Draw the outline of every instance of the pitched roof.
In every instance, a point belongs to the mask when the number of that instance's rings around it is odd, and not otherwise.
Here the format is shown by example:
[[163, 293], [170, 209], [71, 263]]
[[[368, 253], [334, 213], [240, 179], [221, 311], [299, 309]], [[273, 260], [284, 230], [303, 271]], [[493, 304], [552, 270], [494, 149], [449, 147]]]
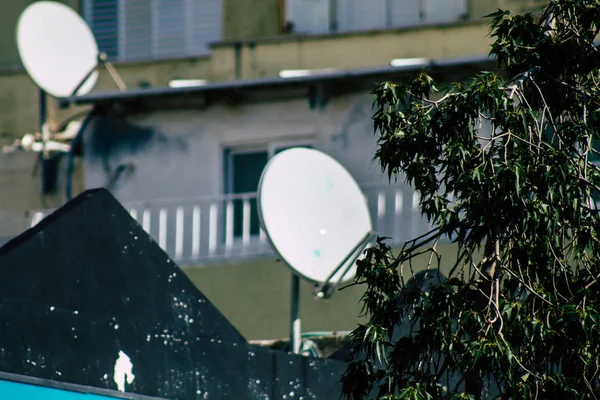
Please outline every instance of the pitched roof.
[[0, 249], [0, 372], [106, 389], [116, 389], [114, 377], [117, 360], [121, 351], [130, 358], [135, 378], [125, 391], [143, 395], [170, 398], [202, 398], [234, 399], [279, 398], [293, 390], [299, 397], [312, 394], [319, 399], [339, 398], [339, 381], [346, 364], [337, 361], [320, 359], [309, 360], [301, 356], [251, 346], [197, 288], [107, 190], [99, 189], [85, 192]]

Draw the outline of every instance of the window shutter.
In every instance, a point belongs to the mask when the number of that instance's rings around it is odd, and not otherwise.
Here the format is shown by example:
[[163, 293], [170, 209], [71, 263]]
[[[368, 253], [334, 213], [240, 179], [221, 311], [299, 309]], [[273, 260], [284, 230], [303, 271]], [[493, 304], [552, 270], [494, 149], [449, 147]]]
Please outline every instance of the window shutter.
[[186, 53], [185, 44], [186, 21], [184, 0], [154, 0], [153, 21], [154, 21], [152, 35], [154, 48], [153, 55], [159, 58], [165, 58], [181, 56]]
[[119, 23], [120, 48], [121, 50], [119, 60], [147, 60], [152, 58], [152, 9], [150, 0], [127, 0], [121, 2], [121, 17]]
[[364, 31], [368, 30], [385, 29], [387, 26], [386, 0], [338, 0], [337, 11], [338, 32]]
[[87, 0], [84, 5], [83, 16], [90, 27], [96, 39], [100, 51], [105, 53], [110, 57], [114, 58], [118, 56], [119, 52], [118, 23], [119, 13], [118, 0]]
[[288, 20], [294, 24], [294, 33], [305, 34], [324, 34], [329, 32], [330, 24], [330, 1], [337, 1], [335, 0], [290, 0], [287, 6], [288, 12]]
[[134, 61], [208, 55], [210, 43], [219, 41], [222, 37], [222, 14], [223, 0], [85, 0], [84, 5], [84, 17], [92, 29], [101, 51], [105, 52], [112, 58], [121, 61]]
[[208, 55], [210, 51], [209, 45], [222, 39], [222, 16], [223, 0], [186, 0], [185, 14], [186, 18], [185, 24], [186, 28], [185, 33], [185, 42], [186, 46], [185, 53], [186, 56], [195, 56]]
[[[389, 0], [390, 15], [389, 19], [391, 28], [395, 28], [415, 26], [421, 23], [421, 0]], [[453, 0], [445, 0], [449, 2]]]

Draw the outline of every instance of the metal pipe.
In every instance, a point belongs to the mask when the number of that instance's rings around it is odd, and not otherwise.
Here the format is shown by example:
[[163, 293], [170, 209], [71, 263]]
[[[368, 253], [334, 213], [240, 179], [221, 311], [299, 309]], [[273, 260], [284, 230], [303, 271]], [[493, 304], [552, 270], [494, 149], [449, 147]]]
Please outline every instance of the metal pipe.
[[242, 47], [243, 47], [241, 42], [236, 42], [234, 45], [234, 56], [235, 64], [234, 79], [237, 80], [241, 80], [242, 78]]
[[46, 92], [40, 88], [39, 91], [39, 121], [40, 131], [42, 143], [42, 148], [39, 158], [41, 174], [41, 191], [43, 195], [47, 193], [46, 171], [47, 167], [46, 162], [47, 157], [46, 150], [46, 146], [47, 138], [45, 133], [45, 129], [44, 125], [46, 124], [47, 116], [47, 101]]
[[300, 277], [296, 274], [292, 272], [291, 275], [291, 283], [290, 306], [290, 342], [293, 353], [298, 355], [300, 352], [301, 325], [300, 314]]

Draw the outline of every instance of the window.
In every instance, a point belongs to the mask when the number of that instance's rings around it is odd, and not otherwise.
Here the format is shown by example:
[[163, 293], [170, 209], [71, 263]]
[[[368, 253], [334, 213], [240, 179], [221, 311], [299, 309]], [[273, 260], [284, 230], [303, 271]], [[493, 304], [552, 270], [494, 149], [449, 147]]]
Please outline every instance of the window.
[[221, 40], [222, 12], [222, 0], [84, 0], [83, 15], [90, 26], [98, 42], [100, 50], [107, 53], [112, 59], [119, 61], [138, 61], [207, 55], [210, 43]]
[[[274, 144], [260, 148], [242, 149], [231, 149], [226, 151], [226, 166], [227, 170], [226, 179], [226, 187], [229, 194], [238, 194], [251, 193], [254, 195], [249, 199], [250, 207], [250, 218], [249, 225], [250, 235], [254, 236], [259, 234], [260, 228], [255, 194], [257, 191], [261, 175], [270, 158], [276, 154], [286, 149], [293, 147], [300, 147], [313, 148], [313, 144], [306, 142], [301, 142], [297, 143], [284, 143]], [[242, 237], [244, 224], [243, 215], [244, 199], [236, 199], [233, 203], [233, 234], [234, 238]]]
[[[268, 151], [256, 151], [254, 152], [233, 152], [230, 157], [231, 179], [231, 189], [230, 193], [234, 194], [249, 193], [253, 193], [257, 191], [261, 175], [268, 160]], [[237, 200], [234, 203], [234, 237], [241, 237], [243, 233], [243, 201]], [[257, 211], [256, 197], [250, 200], [250, 235], [257, 235], [259, 232], [259, 221]]]

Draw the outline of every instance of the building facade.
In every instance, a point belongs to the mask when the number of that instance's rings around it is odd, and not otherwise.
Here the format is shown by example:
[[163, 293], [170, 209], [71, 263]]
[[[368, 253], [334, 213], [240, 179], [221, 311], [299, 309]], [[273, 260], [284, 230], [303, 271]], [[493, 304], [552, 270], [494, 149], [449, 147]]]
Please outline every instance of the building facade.
[[[320, 149], [336, 158], [352, 173], [365, 193], [377, 233], [391, 237], [397, 246], [428, 228], [414, 207], [418, 199], [402, 181], [389, 183], [373, 159], [376, 144], [371, 124], [372, 89], [376, 82], [398, 79], [427, 65], [442, 82], [460, 80], [494, 64], [486, 58], [491, 41], [484, 15], [502, 6], [520, 11], [541, 6], [537, 1], [481, 0], [373, 0], [334, 0], [84, 0], [68, 4], [78, 9], [93, 30], [101, 50], [109, 55], [129, 89], [119, 93], [107, 73], [102, 72], [96, 88], [88, 96], [66, 99], [48, 99], [49, 125], [55, 125], [77, 112], [88, 111], [88, 123], [84, 124], [82, 154], [71, 175], [65, 174], [67, 156], [60, 161], [56, 194], [39, 197], [40, 180], [34, 168], [36, 158], [29, 153], [0, 154], [1, 218], [15, 230], [21, 230], [64, 201], [64, 188], [69, 180], [75, 194], [86, 188], [107, 187], [170, 256], [183, 266], [189, 277], [249, 339], [286, 337], [290, 272], [276, 257], [258, 226], [256, 190], [262, 169], [273, 155], [287, 147], [304, 146]], [[0, 131], [11, 140], [37, 128], [39, 92], [19, 66], [15, 51], [5, 40], [0, 47], [3, 72], [0, 76]], [[352, 288], [339, 292], [327, 301], [312, 300], [311, 285], [305, 282], [302, 287], [303, 331], [334, 331], [354, 329], [360, 310], [360, 288]], [[200, 79], [208, 81], [202, 86], [176, 89], [167, 87], [171, 80]], [[423, 59], [409, 68], [389, 66], [392, 59]], [[29, 2], [25, 1], [14, 9], [15, 16]], [[441, 251], [452, 253], [452, 246], [444, 246]]]

